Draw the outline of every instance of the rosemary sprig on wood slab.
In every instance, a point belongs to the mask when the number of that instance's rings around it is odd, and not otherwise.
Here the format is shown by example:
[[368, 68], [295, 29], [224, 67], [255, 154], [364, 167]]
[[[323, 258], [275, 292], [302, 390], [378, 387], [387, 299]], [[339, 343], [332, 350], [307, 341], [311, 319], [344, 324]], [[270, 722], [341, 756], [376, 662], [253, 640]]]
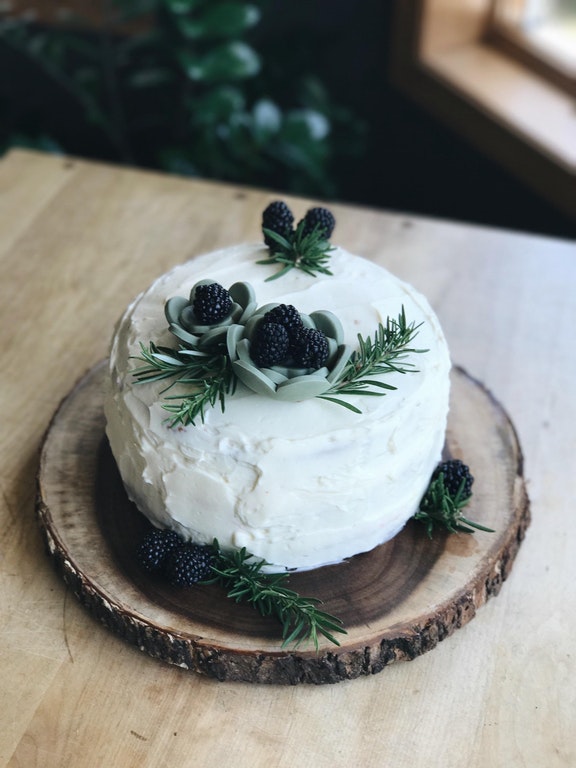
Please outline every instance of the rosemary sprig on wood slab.
[[266, 573], [262, 570], [269, 564], [264, 560], [255, 560], [244, 548], [240, 551], [223, 552], [216, 541], [213, 545], [216, 553], [216, 561], [211, 567], [215, 577], [204, 583], [219, 583], [228, 590], [227, 597], [238, 602], [248, 602], [263, 616], [271, 616], [277, 618], [282, 626], [283, 648], [293, 644], [296, 648], [306, 641], [311, 641], [318, 651], [320, 637], [324, 637], [334, 644], [339, 645], [334, 633], [347, 633], [339, 619], [319, 609], [321, 602], [318, 598], [303, 597], [283, 584], [289, 576], [285, 573]]
[[472, 496], [471, 488], [473, 479], [467, 466], [458, 460], [450, 460], [440, 465], [433, 475], [427, 490], [414, 517], [425, 525], [429, 538], [437, 528], [443, 528], [451, 533], [461, 532], [466, 533], [472, 533], [476, 530], [488, 532], [495, 532], [491, 529], [471, 520], [461, 512], [468, 504]]

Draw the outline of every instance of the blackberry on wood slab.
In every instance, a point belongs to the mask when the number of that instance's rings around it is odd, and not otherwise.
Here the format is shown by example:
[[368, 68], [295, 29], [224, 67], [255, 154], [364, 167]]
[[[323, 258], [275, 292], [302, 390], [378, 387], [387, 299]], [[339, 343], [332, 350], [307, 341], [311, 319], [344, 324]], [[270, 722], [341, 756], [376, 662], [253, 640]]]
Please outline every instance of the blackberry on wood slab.
[[212, 548], [188, 542], [175, 549], [171, 554], [167, 563], [167, 575], [171, 584], [175, 586], [190, 586], [209, 577], [212, 573], [211, 566], [214, 561], [214, 554]]
[[463, 482], [463, 489], [461, 495], [462, 500], [468, 498], [472, 495], [472, 486], [474, 479], [470, 472], [469, 467], [460, 460], [456, 459], [440, 463], [434, 472], [432, 479], [436, 479], [441, 472], [443, 476], [444, 487], [451, 496], [455, 497]]
[[182, 540], [174, 531], [168, 530], [154, 529], [143, 538], [137, 553], [137, 558], [139, 563], [143, 569], [151, 573], [161, 573], [164, 569], [169, 555], [178, 547], [182, 544]]

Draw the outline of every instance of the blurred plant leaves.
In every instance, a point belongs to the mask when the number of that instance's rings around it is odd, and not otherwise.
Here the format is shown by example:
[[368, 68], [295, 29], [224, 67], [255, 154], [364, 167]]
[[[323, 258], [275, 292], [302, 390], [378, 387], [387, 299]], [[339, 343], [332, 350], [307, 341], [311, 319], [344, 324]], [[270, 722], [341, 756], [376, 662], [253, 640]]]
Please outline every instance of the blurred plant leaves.
[[246, 100], [242, 91], [235, 87], [228, 85], [223, 85], [213, 89], [196, 99], [194, 104], [190, 106], [190, 110], [195, 116], [195, 121], [199, 124], [213, 125], [230, 121], [234, 114], [242, 113], [246, 107]]
[[[290, 55], [290, 48], [277, 51], [283, 58], [274, 67], [276, 78], [267, 76], [265, 64], [252, 41], [251, 31], [261, 19], [261, 8], [267, 9], [267, 0], [236, 2], [232, 0], [112, 0], [111, 10], [98, 29], [84, 29], [72, 18], [58, 26], [44, 27], [13, 16], [0, 20], [0, 43], [6, 50], [15, 76], [0, 82], [0, 103], [11, 103], [11, 116], [0, 128], [0, 147], [27, 140], [44, 148], [171, 171], [324, 196], [334, 193], [328, 166], [333, 153], [332, 120], [337, 113], [321, 81], [307, 72], [287, 83], [280, 75]], [[25, 85], [14, 85], [22, 72]]]
[[[164, 0], [164, 4], [168, 10], [175, 14], [186, 14], [191, 12], [201, 5], [202, 0]], [[123, 4], [117, 0], [118, 6]], [[160, 3], [156, 3], [157, 6]]]
[[183, 35], [188, 38], [194, 40], [202, 38], [226, 38], [238, 36], [258, 23], [260, 19], [260, 10], [254, 5], [232, 2], [224, 2], [208, 6], [198, 18], [190, 16], [181, 16], [177, 21], [178, 26]]
[[215, 46], [203, 55], [196, 54], [188, 48], [178, 48], [177, 55], [184, 72], [192, 81], [220, 82], [228, 80], [236, 80], [255, 76], [260, 70], [260, 58], [250, 46], [240, 41], [234, 41]]
[[282, 124], [282, 113], [278, 106], [269, 99], [260, 99], [254, 106], [252, 111], [253, 125], [253, 134], [258, 142], [262, 143], [279, 132]]

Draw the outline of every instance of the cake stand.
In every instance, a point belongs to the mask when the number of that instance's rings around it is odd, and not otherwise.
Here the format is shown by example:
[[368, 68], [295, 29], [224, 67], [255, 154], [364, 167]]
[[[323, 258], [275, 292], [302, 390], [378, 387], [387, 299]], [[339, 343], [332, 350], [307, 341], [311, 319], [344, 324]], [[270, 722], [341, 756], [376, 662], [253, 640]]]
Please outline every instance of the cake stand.
[[333, 683], [379, 672], [392, 663], [416, 658], [469, 622], [488, 598], [497, 594], [511, 569], [529, 521], [529, 506], [523, 475], [522, 454], [513, 424], [498, 401], [477, 381], [460, 368], [453, 369], [450, 411], [445, 450], [448, 457], [463, 458], [475, 475], [474, 494], [465, 515], [495, 531], [453, 535], [441, 531], [429, 538], [423, 525], [412, 520], [392, 541], [340, 564], [291, 575], [288, 586], [301, 594], [322, 599], [324, 609], [342, 620], [347, 634], [338, 635], [339, 647], [322, 638], [317, 651], [312, 645], [282, 648], [278, 624], [247, 606], [230, 601], [218, 585], [173, 588], [141, 571], [134, 554], [148, 524], [127, 497], [106, 440], [103, 401], [106, 365], [103, 361], [87, 373], [61, 403], [43, 440], [38, 478], [37, 512], [48, 551], [66, 584], [82, 603], [103, 625], [153, 657], [220, 680], [278, 684]]

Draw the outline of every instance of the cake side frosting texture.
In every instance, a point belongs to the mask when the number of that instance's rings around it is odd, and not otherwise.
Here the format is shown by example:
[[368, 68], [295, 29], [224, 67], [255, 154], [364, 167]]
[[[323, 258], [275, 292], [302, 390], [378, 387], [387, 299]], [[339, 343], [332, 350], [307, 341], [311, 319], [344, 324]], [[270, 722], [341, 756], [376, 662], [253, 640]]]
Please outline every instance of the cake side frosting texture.
[[[158, 279], [128, 307], [116, 327], [110, 352], [110, 373], [105, 402], [108, 440], [129, 496], [154, 525], [172, 529], [197, 543], [210, 543], [216, 538], [223, 549], [243, 548], [280, 569], [319, 567], [369, 550], [395, 536], [415, 512], [441, 455], [448, 411], [450, 358], [438, 319], [423, 295], [376, 264], [337, 248], [331, 252], [330, 275], [312, 276], [294, 269], [278, 280], [267, 281], [276, 268], [255, 263], [268, 255], [265, 246], [246, 244], [207, 254], [178, 266]], [[272, 302], [294, 305], [303, 314], [325, 309], [341, 319], [346, 343], [357, 347], [357, 335], [372, 336], [379, 324], [402, 313], [419, 327], [414, 346], [428, 351], [414, 356], [414, 372], [386, 374], [385, 382], [397, 388], [380, 397], [350, 396], [349, 401], [360, 410], [360, 414], [316, 397], [299, 402], [284, 402], [255, 393], [239, 383], [235, 393], [226, 399], [224, 413], [218, 403], [193, 425], [169, 427], [161, 393], [167, 382], [140, 384], [132, 376], [141, 343], [177, 347], [177, 341], [168, 329], [163, 306], [172, 296], [187, 296], [196, 282], [207, 277], [227, 288], [240, 280], [252, 285], [260, 306]]]

